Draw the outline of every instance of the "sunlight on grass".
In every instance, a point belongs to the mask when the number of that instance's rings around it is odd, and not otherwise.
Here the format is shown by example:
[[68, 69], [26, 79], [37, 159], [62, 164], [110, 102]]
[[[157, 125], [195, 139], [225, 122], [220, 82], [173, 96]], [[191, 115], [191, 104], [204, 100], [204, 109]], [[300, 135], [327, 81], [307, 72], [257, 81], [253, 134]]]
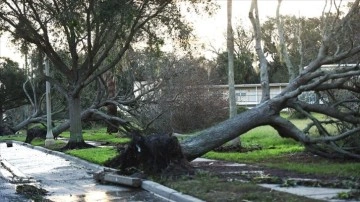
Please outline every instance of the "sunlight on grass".
[[65, 153], [68, 154], [75, 156], [93, 163], [102, 165], [109, 159], [114, 157], [118, 154], [116, 150], [116, 149], [108, 147], [99, 147], [95, 148], [79, 149], [66, 151]]
[[216, 152], [209, 152], [202, 157], [213, 159], [232, 161], [242, 163], [258, 163], [264, 159], [275, 158], [279, 155], [284, 154], [299, 152], [303, 151], [305, 149], [301, 146], [290, 146], [292, 147], [287, 147], [272, 149], [263, 149], [245, 153], [231, 152], [224, 153]]
[[256, 148], [261, 149], [249, 152], [243, 153], [233, 152], [229, 153], [209, 152], [203, 156], [207, 158], [227, 160], [232, 161], [245, 163], [256, 163], [264, 159], [273, 158], [279, 155], [284, 154], [304, 151], [304, 147], [293, 139], [283, 138], [279, 136], [276, 130], [269, 126], [263, 126], [255, 128], [249, 131], [245, 134], [241, 136], [241, 142], [243, 147], [251, 149], [252, 148]]
[[267, 148], [276, 146], [277, 147], [281, 146], [280, 147], [288, 145], [290, 146], [294, 145], [298, 145], [298, 144], [295, 140], [287, 138], [283, 138], [279, 136], [276, 130], [269, 126], [262, 126], [251, 130], [241, 136], [242, 145], [245, 147], [259, 146], [263, 148]]

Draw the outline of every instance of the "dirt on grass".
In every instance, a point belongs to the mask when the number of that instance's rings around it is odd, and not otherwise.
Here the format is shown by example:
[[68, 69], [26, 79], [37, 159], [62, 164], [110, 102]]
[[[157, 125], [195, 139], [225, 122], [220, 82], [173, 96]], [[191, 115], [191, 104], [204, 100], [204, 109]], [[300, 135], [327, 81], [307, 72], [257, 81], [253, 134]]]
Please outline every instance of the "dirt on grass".
[[[359, 179], [353, 179], [350, 177], [342, 177], [333, 175], [319, 174], [306, 174], [288, 170], [275, 168], [271, 168], [264, 166], [262, 161], [255, 165], [251, 164], [245, 164], [222, 161], [194, 161], [190, 163], [195, 167], [198, 176], [191, 176], [180, 179], [165, 182], [165, 185], [169, 186], [175, 189], [197, 197], [207, 201], [311, 201], [320, 201], [286, 193], [280, 192], [265, 188], [255, 185], [260, 183], [279, 184], [283, 186], [296, 186], [300, 185], [304, 186], [342, 188], [352, 188], [358, 191], [353, 193], [344, 193], [343, 199], [360, 200], [360, 196], [358, 192], [359, 188]], [[280, 158], [273, 159], [265, 161], [280, 161], [285, 162], [287, 161], [299, 163], [300, 165], [319, 161], [321, 157], [315, 156], [306, 152], [300, 153], [285, 155]], [[345, 160], [337, 160], [340, 162], [345, 162]]]
[[[325, 159], [321, 157], [305, 152], [297, 153], [285, 155], [279, 158], [269, 160], [265, 160], [256, 164], [233, 164], [229, 167], [229, 162], [219, 160], [207, 162], [202, 161], [198, 162], [192, 162], [192, 164], [196, 169], [210, 172], [215, 175], [226, 179], [254, 181], [260, 184], [262, 179], [264, 183], [272, 183], [286, 182], [292, 179], [297, 180], [296, 185], [329, 187], [336, 188], [353, 188], [360, 189], [360, 179], [355, 179], [351, 177], [347, 177], [327, 174], [309, 174], [283, 169], [266, 167], [261, 164], [268, 163], [290, 162], [300, 164], [306, 164], [318, 162]], [[352, 160], [333, 160], [333, 162], [352, 162]]]

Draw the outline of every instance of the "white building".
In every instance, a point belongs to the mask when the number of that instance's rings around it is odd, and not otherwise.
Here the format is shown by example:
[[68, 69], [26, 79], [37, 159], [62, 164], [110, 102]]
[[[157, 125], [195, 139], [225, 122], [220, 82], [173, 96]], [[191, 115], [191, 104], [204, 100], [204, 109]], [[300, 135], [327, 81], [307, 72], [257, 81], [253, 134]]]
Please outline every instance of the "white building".
[[[261, 100], [262, 92], [261, 88], [261, 84], [236, 84], [235, 87], [236, 103], [238, 106], [253, 107], [259, 104]], [[270, 86], [270, 98], [272, 98], [280, 93], [288, 84], [289, 83], [271, 83]], [[213, 85], [210, 89], [217, 90], [221, 90], [226, 98], [228, 97], [228, 89], [229, 89], [228, 85]]]

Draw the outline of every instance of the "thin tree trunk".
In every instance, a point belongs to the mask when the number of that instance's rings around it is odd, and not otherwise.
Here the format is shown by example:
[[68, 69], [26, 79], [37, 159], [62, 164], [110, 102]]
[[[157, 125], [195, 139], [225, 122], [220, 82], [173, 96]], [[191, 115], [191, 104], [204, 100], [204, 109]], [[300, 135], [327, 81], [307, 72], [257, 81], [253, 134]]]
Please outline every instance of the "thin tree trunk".
[[4, 125], [3, 124], [3, 112], [1, 108], [0, 110], [0, 126]]
[[[232, 25], [232, 0], [227, 0], [227, 39], [228, 59], [228, 76], [229, 96], [229, 117], [232, 118], [236, 116], [237, 112], [236, 104], [235, 89], [234, 84], [235, 86], [234, 77], [234, 39]], [[231, 147], [235, 146], [240, 146], [241, 142], [239, 137], [235, 138], [229, 142], [229, 146]]]
[[249, 14], [249, 18], [252, 24], [254, 30], [255, 38], [255, 49], [257, 53], [259, 59], [260, 65], [260, 78], [262, 90], [262, 96], [261, 103], [262, 103], [270, 99], [270, 91], [269, 78], [267, 64], [267, 60], [262, 49], [262, 47], [261, 43], [262, 37], [260, 25], [259, 14], [258, 9], [257, 0], [252, 0], [251, 8], [250, 9]]
[[296, 70], [289, 57], [285, 42], [284, 33], [283, 24], [280, 18], [280, 8], [282, 0], [278, 0], [278, 4], [276, 12], [276, 21], [279, 37], [280, 56], [285, 63], [287, 67], [289, 76], [289, 82], [293, 81], [296, 77], [298, 74], [296, 71]]
[[230, 118], [234, 117], [237, 113], [236, 106], [235, 91], [234, 72], [234, 39], [232, 25], [232, 19], [231, 21], [232, 15], [232, 0], [228, 0], [227, 3], [227, 39], [228, 59], [228, 75], [229, 95], [229, 100]]
[[[114, 77], [112, 72], [108, 71], [106, 75], [105, 73], [105, 80], [107, 84], [108, 92], [108, 97], [111, 98], [115, 96], [116, 92], [115, 78]], [[114, 133], [118, 132], [118, 123], [114, 121], [110, 121], [107, 126], [107, 132], [110, 133]], [[117, 106], [114, 104], [109, 104], [108, 103], [107, 108], [108, 115], [116, 116], [117, 114]]]

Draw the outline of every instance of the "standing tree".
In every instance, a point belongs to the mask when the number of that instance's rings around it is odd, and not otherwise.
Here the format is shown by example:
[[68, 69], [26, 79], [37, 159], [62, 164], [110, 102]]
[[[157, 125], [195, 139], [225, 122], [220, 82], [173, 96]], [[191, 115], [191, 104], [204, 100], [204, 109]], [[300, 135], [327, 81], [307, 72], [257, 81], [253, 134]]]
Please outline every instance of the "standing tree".
[[[66, 148], [72, 148], [86, 146], [83, 139], [81, 119], [89, 115], [82, 113], [81, 105], [81, 95], [82, 89], [91, 83], [97, 81], [101, 75], [117, 65], [132, 43], [148, 40], [150, 44], [157, 44], [161, 42], [158, 31], [160, 27], [177, 38], [181, 43], [186, 43], [190, 30], [188, 26], [181, 21], [180, 11], [172, 0], [158, 1], [149, 0], [141, 1], [109, 0], [102, 1], [94, 0], [85, 0], [21, 1], [2, 0], [0, 4], [0, 29], [9, 32], [17, 39], [21, 39], [28, 43], [33, 45], [47, 55], [56, 70], [60, 72], [66, 79], [60, 80], [43, 76], [61, 93], [65, 96], [68, 104], [70, 134], [70, 138]], [[99, 112], [94, 109], [86, 113], [94, 113]], [[116, 56], [109, 59], [110, 54]]]
[[289, 80], [290, 82], [295, 79], [298, 74], [297, 69], [296, 70], [290, 59], [287, 49], [284, 37], [284, 28], [282, 20], [280, 18], [280, 8], [282, 0], [278, 0], [278, 4], [276, 12], [276, 22], [278, 30], [279, 40], [279, 47], [280, 51], [279, 51], [284, 60], [288, 70], [289, 76]]
[[[234, 36], [232, 26], [232, 0], [227, 0], [227, 41], [228, 61], [228, 76], [229, 96], [229, 117], [232, 118], [237, 114], [236, 101], [235, 91], [234, 72]], [[229, 142], [229, 146], [233, 146], [235, 147], [240, 145], [240, 137], [235, 138]]]
[[260, 79], [262, 90], [262, 95], [261, 102], [264, 102], [270, 99], [270, 90], [267, 60], [261, 45], [262, 37], [260, 22], [259, 16], [258, 5], [257, 0], [252, 0], [251, 7], [249, 13], [249, 17], [252, 24], [254, 30], [255, 40], [255, 50], [259, 59], [260, 65]]
[[235, 116], [237, 111], [236, 108], [235, 89], [234, 84], [235, 86], [234, 77], [234, 36], [232, 26], [232, 0], [227, 0], [227, 42], [228, 62], [228, 75], [229, 95], [229, 112], [230, 118], [231, 118]]

